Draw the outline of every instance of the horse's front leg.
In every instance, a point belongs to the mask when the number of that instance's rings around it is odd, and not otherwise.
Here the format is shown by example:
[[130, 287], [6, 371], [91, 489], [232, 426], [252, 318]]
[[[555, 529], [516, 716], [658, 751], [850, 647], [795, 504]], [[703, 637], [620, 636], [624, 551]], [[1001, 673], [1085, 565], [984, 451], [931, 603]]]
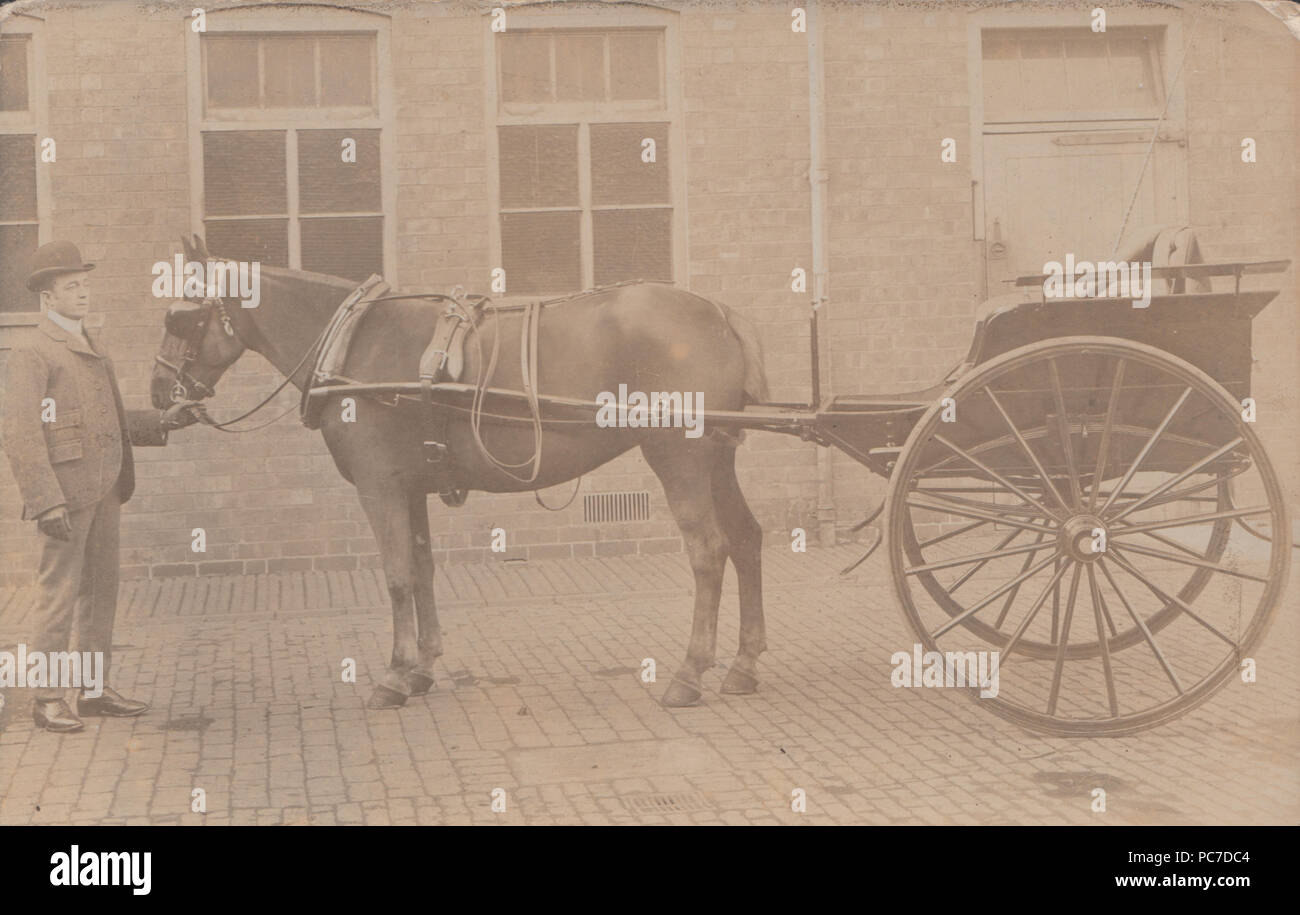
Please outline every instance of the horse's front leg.
[[414, 591], [412, 559], [413, 551], [408, 492], [393, 486], [368, 487], [363, 483], [357, 486], [361, 502], [379, 545], [393, 616], [393, 650], [389, 669], [373, 690], [368, 703], [369, 708], [400, 708], [414, 691], [412, 670], [419, 660], [413, 597]]

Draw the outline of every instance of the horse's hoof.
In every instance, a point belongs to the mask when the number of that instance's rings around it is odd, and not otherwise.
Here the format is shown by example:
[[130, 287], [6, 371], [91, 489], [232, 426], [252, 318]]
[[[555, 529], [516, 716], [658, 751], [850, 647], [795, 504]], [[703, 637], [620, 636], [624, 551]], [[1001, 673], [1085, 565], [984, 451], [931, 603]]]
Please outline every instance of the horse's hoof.
[[728, 672], [721, 687], [721, 692], [725, 694], [738, 695], [746, 695], [756, 693], [758, 686], [758, 680], [755, 675], [733, 666]]
[[398, 691], [382, 685], [375, 686], [366, 706], [371, 709], [380, 709], [399, 708], [405, 705], [407, 696]]
[[674, 677], [661, 700], [661, 705], [670, 708], [690, 707], [697, 704], [702, 697], [702, 692], [699, 687]]
[[408, 682], [411, 689], [410, 696], [422, 696], [428, 694], [434, 685], [434, 680], [433, 675], [415, 671], [411, 671], [408, 676]]

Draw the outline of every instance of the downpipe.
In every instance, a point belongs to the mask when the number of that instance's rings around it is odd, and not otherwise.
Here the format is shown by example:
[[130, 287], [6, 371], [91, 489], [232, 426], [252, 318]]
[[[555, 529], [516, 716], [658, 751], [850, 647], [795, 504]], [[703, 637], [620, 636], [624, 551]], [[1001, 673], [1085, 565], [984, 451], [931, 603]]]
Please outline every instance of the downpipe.
[[[824, 78], [824, 61], [819, 3], [811, 2], [805, 5], [808, 42], [810, 158], [809, 169], [814, 306], [822, 320], [813, 322], [812, 333], [819, 333], [819, 325], [825, 325], [828, 314], [828, 282], [829, 270], [826, 240], [828, 221], [826, 198], [828, 175], [825, 163], [824, 142], [825, 87]], [[836, 514], [833, 495], [833, 455], [831, 449], [820, 446], [817, 450], [817, 501], [816, 516], [819, 545], [826, 547], [836, 544]], [[819, 408], [818, 397], [821, 391], [820, 376], [821, 368], [817, 360], [811, 368], [816, 374], [814, 409]], [[828, 368], [831, 354], [829, 349], [817, 345], [818, 352], [825, 351]]]

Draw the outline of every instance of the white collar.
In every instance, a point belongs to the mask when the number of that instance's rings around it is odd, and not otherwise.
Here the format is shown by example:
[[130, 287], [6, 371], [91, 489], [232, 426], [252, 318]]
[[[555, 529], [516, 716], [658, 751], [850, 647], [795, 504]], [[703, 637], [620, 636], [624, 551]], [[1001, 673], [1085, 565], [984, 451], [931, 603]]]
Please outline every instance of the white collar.
[[81, 319], [74, 320], [60, 314], [52, 309], [47, 309], [46, 314], [55, 324], [74, 335], [80, 336], [83, 332], [83, 323]]

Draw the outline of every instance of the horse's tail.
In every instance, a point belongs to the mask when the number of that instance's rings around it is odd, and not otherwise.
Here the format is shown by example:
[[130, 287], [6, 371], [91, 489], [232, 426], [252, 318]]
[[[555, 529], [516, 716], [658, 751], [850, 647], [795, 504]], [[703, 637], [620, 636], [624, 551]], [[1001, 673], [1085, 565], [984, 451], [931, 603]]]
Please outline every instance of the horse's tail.
[[746, 399], [751, 403], [760, 403], [769, 401], [769, 389], [764, 367], [761, 343], [756, 329], [750, 321], [731, 307], [723, 305], [722, 310], [728, 325], [741, 344], [744, 362], [744, 374], [743, 389]]

